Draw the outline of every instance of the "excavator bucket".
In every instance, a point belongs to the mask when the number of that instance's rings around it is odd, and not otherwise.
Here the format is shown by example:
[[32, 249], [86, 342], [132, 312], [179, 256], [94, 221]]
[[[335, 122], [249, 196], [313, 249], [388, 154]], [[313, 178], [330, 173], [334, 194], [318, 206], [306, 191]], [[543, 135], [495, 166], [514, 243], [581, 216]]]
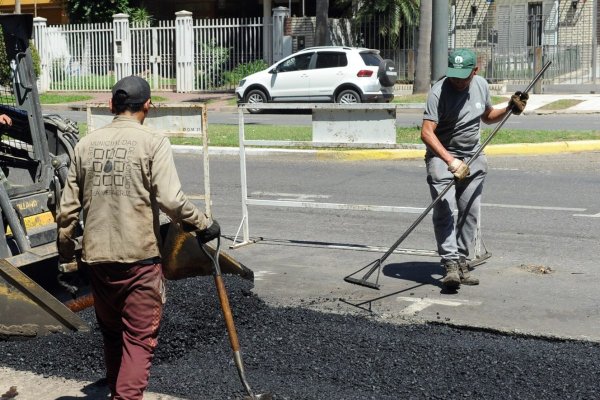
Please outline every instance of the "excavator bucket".
[[[85, 331], [89, 329], [86, 323], [55, 297], [14, 265], [10, 262], [18, 260], [0, 259], [0, 339], [14, 338], [33, 337], [53, 332], [66, 331]], [[42, 268], [44, 261], [27, 265], [41, 265], [37, 268]]]

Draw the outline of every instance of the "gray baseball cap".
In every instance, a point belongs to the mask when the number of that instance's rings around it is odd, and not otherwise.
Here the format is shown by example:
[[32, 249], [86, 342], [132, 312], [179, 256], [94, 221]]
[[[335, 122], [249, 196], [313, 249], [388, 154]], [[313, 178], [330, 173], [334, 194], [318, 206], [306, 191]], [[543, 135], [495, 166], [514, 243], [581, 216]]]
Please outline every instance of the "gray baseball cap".
[[147, 81], [141, 77], [132, 75], [121, 79], [112, 87], [112, 100], [113, 104], [141, 104], [146, 102], [151, 96], [151, 92], [150, 87]]

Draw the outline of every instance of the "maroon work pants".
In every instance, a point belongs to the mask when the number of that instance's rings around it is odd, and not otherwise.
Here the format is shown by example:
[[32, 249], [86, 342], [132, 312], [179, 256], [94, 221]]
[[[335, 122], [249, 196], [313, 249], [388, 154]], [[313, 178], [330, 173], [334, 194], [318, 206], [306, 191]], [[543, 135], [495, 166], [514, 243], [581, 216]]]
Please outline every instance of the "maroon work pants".
[[164, 285], [161, 264], [129, 264], [108, 263], [89, 266], [96, 315], [104, 340], [104, 350], [106, 369], [106, 376], [111, 393], [111, 400], [141, 400], [148, 385], [149, 372], [158, 335], [164, 300]]

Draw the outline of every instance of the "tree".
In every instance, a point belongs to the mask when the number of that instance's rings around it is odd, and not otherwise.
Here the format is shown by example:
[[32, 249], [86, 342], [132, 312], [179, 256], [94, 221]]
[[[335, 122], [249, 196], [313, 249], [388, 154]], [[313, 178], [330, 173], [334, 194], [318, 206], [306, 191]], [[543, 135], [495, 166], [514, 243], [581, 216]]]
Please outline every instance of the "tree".
[[71, 23], [87, 23], [108, 22], [112, 21], [112, 15], [119, 13], [127, 13], [129, 10], [129, 0], [97, 0], [93, 1], [87, 0], [67, 0], [67, 11], [69, 15], [69, 19]]
[[413, 87], [413, 94], [422, 93], [427, 93], [431, 86], [431, 44], [432, 26], [433, 4], [433, 0], [421, 0], [420, 5], [419, 30], [418, 46], [417, 50], [416, 67], [415, 77]]
[[329, 0], [316, 0], [316, 20], [315, 41], [315, 45], [320, 46], [324, 46], [329, 44], [328, 25], [328, 18]]
[[399, 37], [403, 25], [410, 25], [415, 24], [419, 13], [419, 0], [337, 0], [337, 4], [345, 8], [352, 13], [353, 18], [358, 20], [365, 19], [372, 19], [375, 17], [386, 16], [385, 22], [379, 26], [379, 33], [383, 36], [388, 36], [392, 41], [396, 41]]
[[146, 8], [141, 5], [139, 0], [98, 0], [94, 1], [84, 0], [67, 0], [67, 11], [69, 15], [69, 19], [71, 23], [87, 23], [110, 22], [113, 20], [113, 15], [119, 13], [124, 13], [129, 15], [132, 22], [144, 23], [151, 24], [154, 20], [153, 16], [149, 14]]

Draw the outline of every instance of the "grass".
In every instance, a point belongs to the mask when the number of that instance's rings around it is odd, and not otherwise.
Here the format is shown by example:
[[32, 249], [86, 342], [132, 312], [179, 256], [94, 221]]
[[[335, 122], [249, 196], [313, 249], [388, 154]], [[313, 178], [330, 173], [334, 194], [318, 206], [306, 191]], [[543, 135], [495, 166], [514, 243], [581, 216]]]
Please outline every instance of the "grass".
[[563, 100], [558, 100], [547, 104], [539, 108], [539, 110], [545, 110], [549, 111], [562, 110], [576, 105], [582, 102], [583, 102], [583, 100], [571, 99], [561, 99]]
[[44, 93], [40, 95], [40, 104], [52, 104], [67, 103], [87, 101], [93, 99], [93, 96], [82, 94], [58, 93]]
[[[600, 140], [600, 130], [596, 131], [588, 130], [566, 131], [521, 130], [515, 129], [504, 129], [495, 136], [491, 144], [540, 143], [546, 142], [592, 140]], [[261, 125], [259, 126], [246, 126], [245, 135], [247, 140], [269, 140], [312, 141], [312, 126], [279, 126]], [[239, 135], [237, 125], [210, 124], [208, 127], [209, 145], [223, 147], [239, 147], [238, 139]], [[420, 128], [397, 128], [396, 142], [400, 144], [422, 144], [420, 137]], [[179, 137], [170, 137], [171, 143], [178, 145], [190, 145], [201, 146], [202, 142], [201, 138]], [[79, 123], [80, 136], [85, 136], [87, 130], [87, 123]], [[482, 129], [482, 140], [486, 139], [493, 130], [493, 128]]]
[[[411, 94], [409, 95], [405, 95], [395, 96], [392, 103], [406, 104], [415, 103], [425, 103], [427, 98], [427, 94]], [[491, 100], [493, 105], [499, 104], [507, 101], [510, 98], [507, 96], [500, 96], [492, 95]]]
[[[555, 131], [503, 129], [501, 133], [497, 135], [491, 143], [495, 144], [536, 143], [573, 140], [600, 140], [600, 131]], [[310, 141], [312, 136], [312, 128], [308, 126], [246, 126], [245, 131], [246, 140], [278, 140], [301, 141]], [[208, 126], [209, 142], [210, 146], [238, 147], [238, 137], [238, 125], [226, 125], [212, 124]], [[397, 144], [422, 144], [420, 137], [420, 128], [397, 128]], [[201, 145], [201, 140], [197, 138], [171, 137], [172, 144]], [[482, 130], [482, 141], [492, 132], [493, 128]]]

